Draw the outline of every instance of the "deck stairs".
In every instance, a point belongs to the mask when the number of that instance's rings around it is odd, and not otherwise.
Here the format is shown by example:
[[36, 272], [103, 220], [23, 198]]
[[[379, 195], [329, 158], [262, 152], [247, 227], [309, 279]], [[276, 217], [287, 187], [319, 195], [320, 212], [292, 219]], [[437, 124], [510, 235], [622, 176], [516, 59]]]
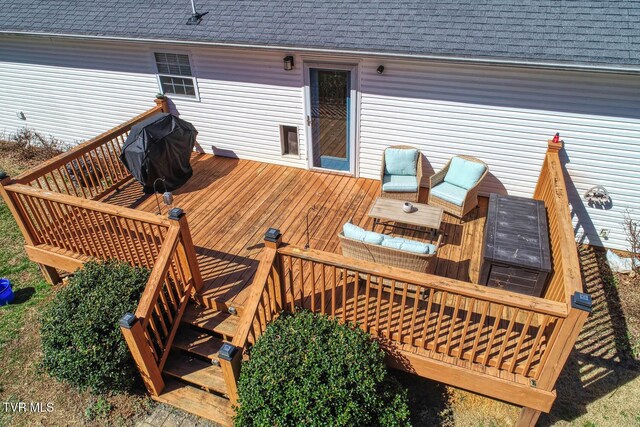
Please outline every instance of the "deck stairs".
[[219, 365], [218, 352], [224, 340], [231, 340], [236, 330], [239, 317], [226, 312], [197, 305], [190, 301], [183, 316], [163, 372], [165, 388], [160, 396], [152, 396], [155, 400], [175, 407], [212, 421], [223, 426], [232, 426], [233, 410], [228, 396], [222, 371]]

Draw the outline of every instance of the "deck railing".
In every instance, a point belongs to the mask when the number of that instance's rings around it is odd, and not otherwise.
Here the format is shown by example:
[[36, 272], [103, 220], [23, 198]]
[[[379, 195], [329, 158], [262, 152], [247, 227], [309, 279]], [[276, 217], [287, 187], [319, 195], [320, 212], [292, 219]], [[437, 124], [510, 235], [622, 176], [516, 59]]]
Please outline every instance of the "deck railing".
[[287, 246], [267, 246], [252, 285], [252, 292], [239, 323], [238, 333], [232, 343], [236, 350], [223, 367], [233, 402], [237, 399], [237, 383], [242, 352], [261, 335], [267, 325], [282, 310], [292, 311], [302, 308], [357, 324], [378, 339], [387, 349], [393, 366], [524, 407], [518, 425], [534, 425], [541, 411], [549, 411], [555, 398], [554, 386], [588, 314], [588, 307], [576, 303], [582, 289], [575, 241], [569, 232], [571, 224], [568, 212], [568, 202], [557, 147], [550, 145], [541, 173], [535, 197], [545, 201], [549, 216], [553, 269], [545, 298], [533, 297], [427, 274], [411, 272], [344, 257], [336, 254]]
[[17, 222], [25, 238], [27, 253], [31, 260], [39, 264], [46, 278], [53, 283], [59, 280], [57, 269], [73, 272], [89, 259], [117, 259], [148, 268], [153, 268], [169, 226], [169, 221], [151, 214], [96, 201], [132, 178], [119, 159], [122, 145], [132, 126], [160, 112], [169, 110], [165, 99], [157, 99], [155, 107], [124, 123], [14, 178], [3, 176], [0, 180], [0, 192]]
[[120, 322], [122, 332], [149, 392], [158, 396], [165, 386], [161, 375], [182, 317], [190, 297], [201, 290], [202, 282], [186, 219], [179, 208], [170, 212], [170, 218], [174, 220], [169, 229], [134, 315], [127, 313]]
[[13, 182], [51, 191], [88, 199], [98, 199], [117, 188], [130, 179], [131, 175], [121, 162], [119, 158], [122, 148], [132, 126], [150, 117], [159, 112], [167, 111], [166, 101], [158, 100], [157, 106], [122, 124], [53, 158], [14, 178]]

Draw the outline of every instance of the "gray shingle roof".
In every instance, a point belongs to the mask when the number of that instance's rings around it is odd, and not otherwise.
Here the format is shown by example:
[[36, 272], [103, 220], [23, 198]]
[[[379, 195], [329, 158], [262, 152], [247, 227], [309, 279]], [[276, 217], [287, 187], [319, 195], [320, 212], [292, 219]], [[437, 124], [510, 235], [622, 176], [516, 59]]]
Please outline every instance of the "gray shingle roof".
[[425, 55], [488, 59], [503, 59], [539, 63], [548, 62], [578, 65], [640, 68], [640, 1], [564, 0], [548, 0], [521, 2], [517, 0], [271, 0], [195, 0], [199, 11], [209, 11], [199, 26], [189, 26], [185, 24], [191, 13], [190, 0], [61, 0], [0, 0], [0, 32], [26, 32], [240, 44], [387, 53], [406, 55]]

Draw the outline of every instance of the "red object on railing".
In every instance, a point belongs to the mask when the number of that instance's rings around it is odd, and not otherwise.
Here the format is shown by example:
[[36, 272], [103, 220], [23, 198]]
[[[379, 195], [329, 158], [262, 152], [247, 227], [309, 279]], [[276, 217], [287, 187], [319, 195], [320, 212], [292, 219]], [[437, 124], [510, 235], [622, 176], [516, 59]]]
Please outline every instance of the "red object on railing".
[[553, 138], [552, 142], [555, 143], [559, 143], [560, 141], [559, 133], [556, 133], [554, 137]]

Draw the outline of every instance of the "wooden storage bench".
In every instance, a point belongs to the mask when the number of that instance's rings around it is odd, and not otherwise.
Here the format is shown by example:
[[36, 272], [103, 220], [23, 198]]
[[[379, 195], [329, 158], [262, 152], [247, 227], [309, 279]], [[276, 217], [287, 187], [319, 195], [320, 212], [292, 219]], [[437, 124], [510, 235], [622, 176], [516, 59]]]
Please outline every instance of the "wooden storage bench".
[[491, 194], [488, 209], [484, 238], [482, 264], [479, 283], [489, 286], [535, 296], [541, 296], [551, 271], [551, 261], [547, 220], [545, 207], [542, 201], [519, 197]]

